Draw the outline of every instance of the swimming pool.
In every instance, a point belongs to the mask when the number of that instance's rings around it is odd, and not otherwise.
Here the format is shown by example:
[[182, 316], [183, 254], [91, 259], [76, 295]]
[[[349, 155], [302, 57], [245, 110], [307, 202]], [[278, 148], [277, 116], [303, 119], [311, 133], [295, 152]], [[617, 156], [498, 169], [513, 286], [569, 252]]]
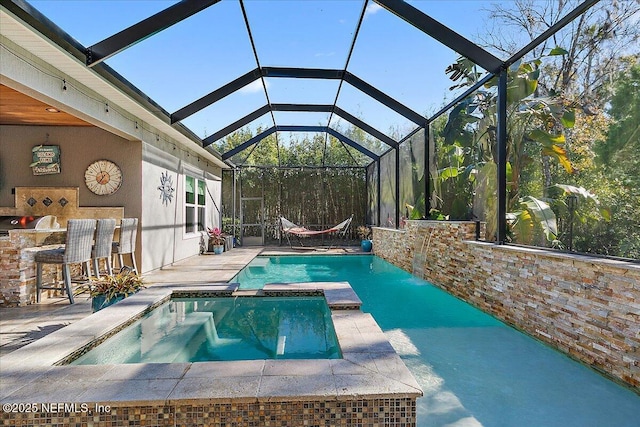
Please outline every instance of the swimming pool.
[[523, 334], [428, 283], [413, 276], [377, 257], [376, 256], [289, 256], [257, 258], [232, 280], [240, 283], [240, 288], [260, 288], [265, 282], [348, 281], [362, 301], [362, 310], [372, 314], [423, 389], [425, 396], [417, 400], [418, 426], [425, 426], [606, 426], [637, 426], [640, 409], [640, 396], [532, 338]]
[[333, 359], [341, 356], [331, 317], [331, 313], [324, 297], [246, 297], [192, 298], [173, 298], [70, 363], [74, 365], [120, 364], [129, 363], [176, 363], [210, 361], [276, 359]]

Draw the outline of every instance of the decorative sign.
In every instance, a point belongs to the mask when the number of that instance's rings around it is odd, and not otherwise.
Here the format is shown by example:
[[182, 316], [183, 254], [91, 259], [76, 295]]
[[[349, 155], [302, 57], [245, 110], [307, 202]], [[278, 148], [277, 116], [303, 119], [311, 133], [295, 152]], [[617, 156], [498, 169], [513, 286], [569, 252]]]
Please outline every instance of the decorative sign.
[[157, 187], [160, 192], [160, 198], [162, 199], [162, 203], [166, 206], [172, 201], [173, 193], [175, 192], [175, 188], [173, 187], [172, 178], [167, 170], [166, 173], [161, 173], [160, 183], [160, 187]]
[[61, 173], [60, 160], [60, 147], [56, 145], [39, 145], [32, 148], [32, 162], [30, 165], [34, 175], [45, 175]]

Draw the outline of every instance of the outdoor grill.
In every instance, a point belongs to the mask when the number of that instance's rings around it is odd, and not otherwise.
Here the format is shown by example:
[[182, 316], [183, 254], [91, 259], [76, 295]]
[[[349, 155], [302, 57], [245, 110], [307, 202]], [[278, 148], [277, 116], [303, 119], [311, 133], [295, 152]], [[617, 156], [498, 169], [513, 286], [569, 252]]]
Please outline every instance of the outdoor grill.
[[33, 229], [37, 230], [54, 229], [59, 228], [59, 224], [56, 222], [57, 217], [52, 215], [47, 215], [43, 216], [0, 216], [0, 235], [8, 235], [10, 230], [19, 229]]

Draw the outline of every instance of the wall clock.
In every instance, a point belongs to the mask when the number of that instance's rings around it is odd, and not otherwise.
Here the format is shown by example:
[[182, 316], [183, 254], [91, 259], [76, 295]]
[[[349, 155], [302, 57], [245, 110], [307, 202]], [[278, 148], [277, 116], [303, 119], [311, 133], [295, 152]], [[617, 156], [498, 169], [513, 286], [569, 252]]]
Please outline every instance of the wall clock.
[[118, 165], [111, 161], [107, 160], [99, 160], [90, 164], [85, 171], [85, 183], [89, 190], [98, 195], [109, 195], [114, 193], [120, 188], [122, 181], [122, 172]]

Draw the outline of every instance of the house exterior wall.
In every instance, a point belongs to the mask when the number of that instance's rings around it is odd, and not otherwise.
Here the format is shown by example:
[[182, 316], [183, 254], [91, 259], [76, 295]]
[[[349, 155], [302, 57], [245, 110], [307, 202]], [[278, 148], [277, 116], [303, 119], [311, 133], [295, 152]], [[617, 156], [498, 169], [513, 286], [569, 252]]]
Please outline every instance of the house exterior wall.
[[[172, 145], [162, 146], [163, 142], [154, 141], [154, 144], [137, 141], [129, 141], [96, 127], [28, 126], [0, 126], [0, 206], [13, 207], [15, 200], [11, 190], [17, 187], [79, 187], [79, 206], [124, 206], [124, 216], [141, 218], [136, 252], [141, 272], [146, 272], [199, 253], [200, 245], [200, 236], [186, 236], [184, 232], [184, 173], [206, 181], [209, 192], [207, 196], [207, 223], [210, 228], [220, 226], [220, 218], [216, 206], [220, 206], [220, 169], [182, 149], [174, 150]], [[84, 173], [87, 166], [97, 159], [109, 159], [119, 165], [123, 174], [123, 183], [118, 191], [108, 196], [99, 196], [89, 191], [84, 182]], [[32, 147], [43, 143], [60, 146], [61, 156], [61, 174], [34, 176], [30, 168]], [[172, 200], [165, 204], [159, 194], [160, 178], [163, 173], [171, 177], [175, 190]]]
[[[5, 37], [0, 35], [0, 83], [85, 120], [93, 126], [80, 127], [48, 126], [0, 126], [0, 211], [14, 207], [13, 187], [78, 187], [80, 206], [118, 206], [124, 208], [124, 216], [140, 218], [136, 251], [138, 267], [142, 273], [160, 268], [173, 262], [200, 253], [200, 236], [186, 236], [184, 232], [184, 190], [182, 182], [186, 170], [192, 176], [206, 180], [213, 198], [207, 198], [207, 226], [214, 227], [220, 224], [215, 205], [220, 206], [220, 160], [149, 111], [118, 94], [110, 100], [96, 91], [108, 92], [109, 83], [89, 78], [84, 64], [74, 64], [49, 52], [57, 66], [66, 67], [64, 72]], [[98, 196], [89, 191], [84, 182], [84, 172], [91, 161], [108, 158], [120, 166], [124, 176], [122, 187], [111, 196]], [[59, 145], [61, 150], [61, 174], [34, 177], [30, 168], [32, 147], [40, 144]], [[23, 257], [7, 236], [0, 252], [1, 267], [17, 265]], [[171, 174], [175, 190], [172, 202], [163, 204], [159, 190], [161, 173]], [[20, 271], [28, 273], [21, 284], [32, 281], [32, 255]], [[93, 89], [82, 82], [91, 82]]]
[[[81, 206], [126, 206], [125, 216], [135, 216], [140, 214], [140, 178], [141, 146], [140, 142], [126, 140], [96, 127], [34, 126], [18, 126], [0, 125], [0, 206], [14, 206], [13, 187], [79, 187], [79, 201]], [[93, 193], [84, 184], [84, 173], [89, 164], [99, 159], [108, 159], [118, 164], [123, 174], [122, 188], [110, 196], [100, 196]], [[40, 144], [60, 146], [61, 156], [61, 174], [34, 176], [29, 166], [32, 161], [32, 148]]]
[[408, 221], [404, 230], [373, 228], [373, 246], [375, 254], [400, 267], [419, 276], [467, 302], [621, 382], [640, 390], [640, 278], [640, 265], [619, 261], [588, 256], [559, 253], [537, 249], [500, 245], [475, 241], [475, 222]]
[[[164, 149], [145, 143], [143, 149], [142, 173], [143, 179], [142, 202], [142, 223], [141, 238], [143, 246], [142, 271], [150, 271], [187, 257], [200, 253], [201, 240], [206, 239], [202, 233], [185, 234], [185, 176], [188, 175], [205, 181], [209, 191], [206, 196], [206, 227], [220, 227], [220, 216], [216, 208], [220, 206], [221, 200], [220, 169], [214, 166], [172, 147], [163, 147]], [[159, 188], [163, 176], [168, 177], [174, 191], [170, 200], [163, 200]]]

